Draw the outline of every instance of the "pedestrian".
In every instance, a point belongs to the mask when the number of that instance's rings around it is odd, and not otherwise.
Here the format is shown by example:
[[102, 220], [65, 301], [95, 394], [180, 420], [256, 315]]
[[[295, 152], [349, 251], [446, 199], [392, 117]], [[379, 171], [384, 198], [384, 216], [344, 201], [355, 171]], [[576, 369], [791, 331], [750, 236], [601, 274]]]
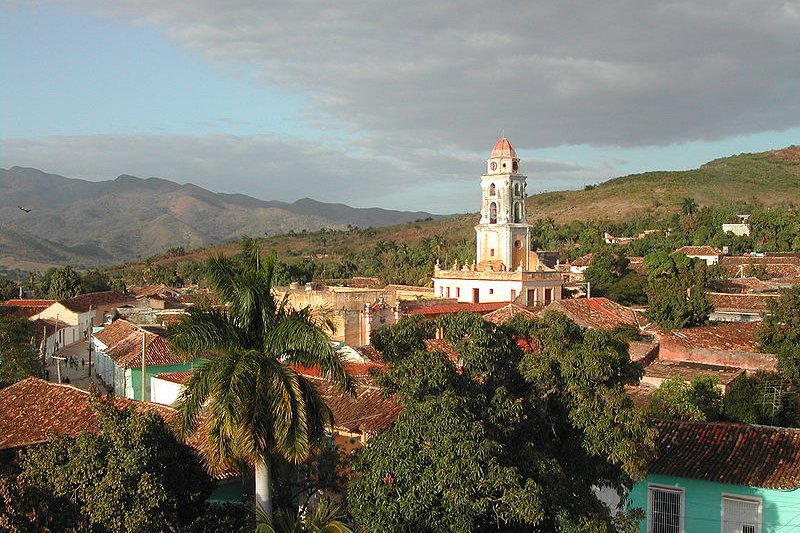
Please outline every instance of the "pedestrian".
[[45, 376], [47, 381], [50, 381], [50, 373], [48, 369], [45, 369]]
[[81, 361], [81, 365], [84, 370], [85, 368], [86, 362], [84, 357], [83, 359], [82, 357]]
[[69, 376], [67, 376], [63, 379], [63, 383], [70, 384], [70, 380]]

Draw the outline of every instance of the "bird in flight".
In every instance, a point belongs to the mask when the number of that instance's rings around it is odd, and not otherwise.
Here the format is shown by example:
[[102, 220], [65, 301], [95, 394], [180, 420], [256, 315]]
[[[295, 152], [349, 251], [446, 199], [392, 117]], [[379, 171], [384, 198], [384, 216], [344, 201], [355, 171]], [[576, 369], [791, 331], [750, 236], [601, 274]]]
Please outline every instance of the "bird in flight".
[[27, 213], [31, 211], [31, 209], [27, 209], [21, 206], [17, 206], [19, 209]]

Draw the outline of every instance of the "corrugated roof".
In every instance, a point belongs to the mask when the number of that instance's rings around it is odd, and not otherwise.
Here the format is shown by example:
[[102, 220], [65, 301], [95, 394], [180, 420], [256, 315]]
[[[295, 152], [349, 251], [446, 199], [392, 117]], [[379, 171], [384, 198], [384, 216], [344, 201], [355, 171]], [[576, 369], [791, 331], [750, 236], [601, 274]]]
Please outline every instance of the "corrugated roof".
[[658, 420], [653, 422], [659, 433], [657, 441], [658, 457], [649, 467], [650, 473], [755, 487], [783, 490], [791, 490], [800, 487], [800, 430], [794, 429], [715, 422], [701, 422]]

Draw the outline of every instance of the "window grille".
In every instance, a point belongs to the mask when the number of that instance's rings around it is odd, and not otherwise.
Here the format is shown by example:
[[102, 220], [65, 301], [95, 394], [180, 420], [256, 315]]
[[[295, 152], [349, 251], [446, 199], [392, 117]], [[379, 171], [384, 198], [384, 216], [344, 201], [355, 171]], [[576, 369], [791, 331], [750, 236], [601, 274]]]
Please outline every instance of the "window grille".
[[760, 508], [760, 501], [752, 499], [730, 496], [723, 496], [722, 501], [722, 507], [723, 524], [722, 533], [760, 533], [761, 529]]
[[682, 533], [683, 500], [683, 491], [679, 490], [657, 487], [649, 487], [648, 518], [648, 533]]

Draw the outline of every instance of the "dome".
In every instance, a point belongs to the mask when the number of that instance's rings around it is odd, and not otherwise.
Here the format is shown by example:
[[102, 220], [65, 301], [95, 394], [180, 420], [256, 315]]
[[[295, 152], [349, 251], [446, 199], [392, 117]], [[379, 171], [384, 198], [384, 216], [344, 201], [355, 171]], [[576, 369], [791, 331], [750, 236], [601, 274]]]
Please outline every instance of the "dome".
[[495, 144], [492, 150], [490, 157], [508, 157], [517, 158], [516, 153], [513, 147], [506, 137], [501, 137]]

